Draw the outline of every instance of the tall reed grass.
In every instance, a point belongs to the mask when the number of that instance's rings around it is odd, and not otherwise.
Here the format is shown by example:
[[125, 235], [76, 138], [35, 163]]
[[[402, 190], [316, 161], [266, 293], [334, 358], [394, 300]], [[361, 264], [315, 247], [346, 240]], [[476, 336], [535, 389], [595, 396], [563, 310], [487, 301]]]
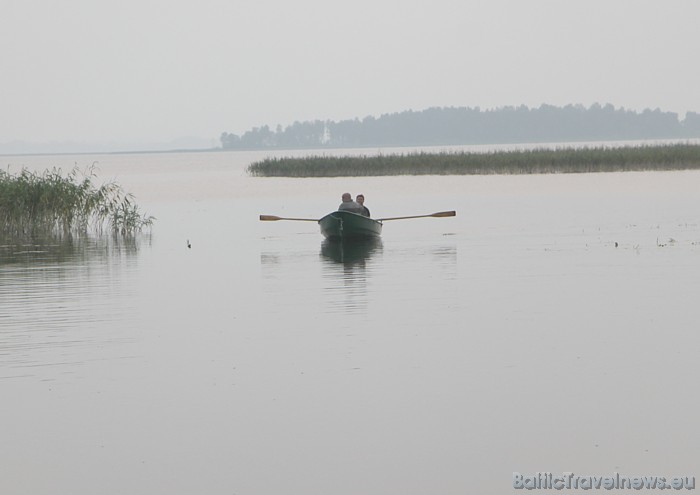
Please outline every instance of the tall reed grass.
[[700, 145], [690, 144], [606, 148], [602, 147], [588, 148], [540, 149], [482, 153], [468, 152], [415, 153], [371, 156], [314, 156], [295, 158], [268, 158], [251, 164], [247, 170], [250, 175], [268, 177], [329, 177], [352, 176], [510, 174], [568, 173], [700, 169]]
[[113, 233], [124, 236], [132, 235], [151, 225], [155, 219], [140, 212], [132, 195], [124, 192], [119, 184], [110, 182], [97, 187], [92, 182], [96, 176], [94, 165], [83, 172], [76, 168], [64, 175], [60, 169], [45, 170], [42, 174], [23, 169], [15, 174], [0, 169], [0, 233], [7, 235], [25, 235], [39, 232], [61, 234], [86, 233], [91, 232], [102, 233], [107, 229]]

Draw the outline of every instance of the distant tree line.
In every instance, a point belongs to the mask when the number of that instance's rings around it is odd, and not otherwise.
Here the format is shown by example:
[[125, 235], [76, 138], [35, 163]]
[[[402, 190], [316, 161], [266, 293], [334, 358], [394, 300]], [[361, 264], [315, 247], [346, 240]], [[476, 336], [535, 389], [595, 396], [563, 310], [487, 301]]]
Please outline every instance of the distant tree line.
[[267, 126], [256, 127], [240, 135], [223, 132], [220, 138], [223, 149], [272, 149], [450, 145], [623, 140], [677, 138], [700, 138], [700, 113], [688, 112], [682, 121], [676, 113], [647, 109], [641, 112], [606, 105], [594, 104], [587, 108], [581, 105], [569, 105], [562, 107], [543, 105], [537, 108], [522, 106], [486, 110], [464, 107], [437, 107], [419, 111], [408, 111], [350, 120], [297, 122], [284, 128], [279, 124], [274, 131]]

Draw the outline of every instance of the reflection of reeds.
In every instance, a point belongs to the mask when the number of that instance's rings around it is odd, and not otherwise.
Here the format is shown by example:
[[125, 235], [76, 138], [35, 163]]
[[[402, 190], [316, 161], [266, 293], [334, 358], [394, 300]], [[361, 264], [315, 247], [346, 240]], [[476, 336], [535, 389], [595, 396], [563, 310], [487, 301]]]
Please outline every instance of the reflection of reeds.
[[90, 167], [84, 174], [76, 168], [64, 176], [60, 169], [47, 170], [40, 174], [24, 169], [15, 175], [0, 169], [0, 233], [8, 235], [23, 235], [34, 232], [86, 233], [91, 229], [101, 232], [106, 225], [116, 234], [131, 235], [152, 224], [154, 219], [141, 214], [137, 205], [133, 204], [133, 196], [124, 192], [118, 184], [111, 182], [98, 187], [93, 186], [94, 167]]
[[324, 156], [269, 158], [251, 164], [248, 168], [248, 174], [255, 176], [303, 177], [418, 175], [528, 174], [549, 173], [570, 173], [700, 169], [700, 145], [686, 144], [667, 145], [607, 148], [598, 147], [504, 151], [485, 153], [464, 152], [416, 153], [370, 156], [342, 156], [338, 157]]
[[28, 264], [34, 266], [41, 265], [57, 265], [75, 263], [81, 264], [86, 261], [93, 260], [106, 260], [135, 255], [142, 244], [149, 241], [149, 235], [121, 236], [80, 236], [71, 234], [49, 233], [34, 233], [30, 235], [12, 236], [8, 239], [0, 235], [0, 266], [17, 264], [21, 265]]

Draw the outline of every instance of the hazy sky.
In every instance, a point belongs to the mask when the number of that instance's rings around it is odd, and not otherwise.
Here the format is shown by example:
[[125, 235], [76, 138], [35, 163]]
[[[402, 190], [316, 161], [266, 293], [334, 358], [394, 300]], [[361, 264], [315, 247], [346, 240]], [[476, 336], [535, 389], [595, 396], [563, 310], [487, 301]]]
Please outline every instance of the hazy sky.
[[332, 0], [0, 0], [0, 141], [165, 141], [186, 136], [217, 139], [222, 131], [240, 133], [254, 126], [288, 124], [300, 120], [349, 118], [437, 106], [479, 106], [484, 109], [510, 105], [610, 103], [630, 109], [659, 108], [680, 113], [700, 110], [700, 3], [696, 0], [357, 0], [340, 2]]

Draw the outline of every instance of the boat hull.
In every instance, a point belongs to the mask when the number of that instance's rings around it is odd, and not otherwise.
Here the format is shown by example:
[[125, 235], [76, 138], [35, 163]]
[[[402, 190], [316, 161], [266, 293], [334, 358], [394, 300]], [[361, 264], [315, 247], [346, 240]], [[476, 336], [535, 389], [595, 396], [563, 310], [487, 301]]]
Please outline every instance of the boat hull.
[[339, 210], [331, 213], [318, 220], [322, 235], [330, 240], [342, 240], [359, 239], [376, 238], [381, 235], [382, 226], [382, 222], [352, 212]]

